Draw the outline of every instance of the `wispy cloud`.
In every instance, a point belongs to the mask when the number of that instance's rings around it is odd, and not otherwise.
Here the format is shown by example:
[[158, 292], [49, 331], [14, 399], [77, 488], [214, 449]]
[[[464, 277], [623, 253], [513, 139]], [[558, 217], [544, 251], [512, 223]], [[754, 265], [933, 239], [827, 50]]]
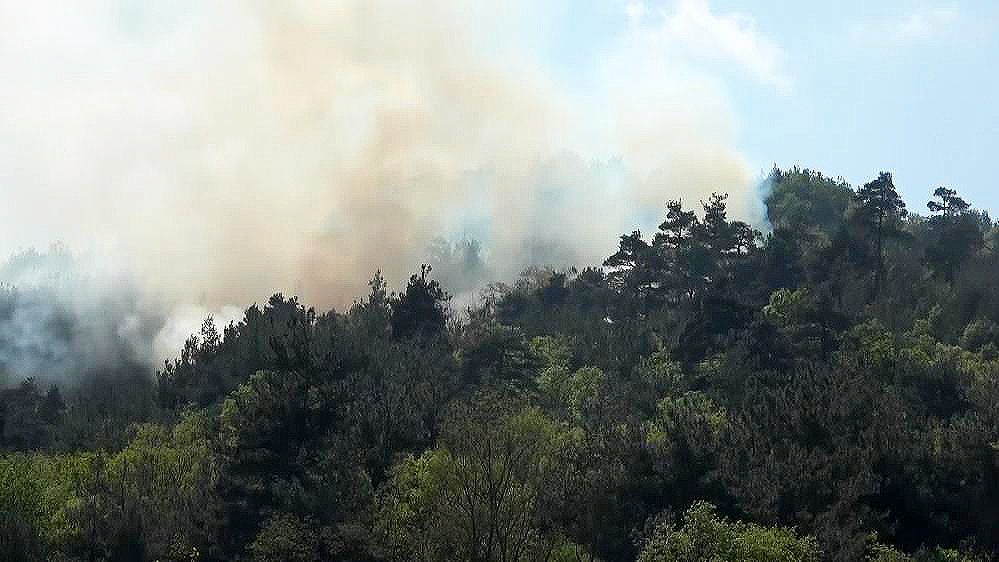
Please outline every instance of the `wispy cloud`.
[[633, 27], [651, 49], [669, 51], [671, 55], [681, 55], [711, 59], [721, 62], [732, 63], [759, 81], [773, 86], [783, 93], [791, 92], [792, 80], [784, 66], [784, 52], [774, 40], [758, 30], [754, 17], [739, 13], [714, 14], [706, 0], [677, 0], [672, 6], [658, 11], [658, 18], [650, 17], [650, 11], [644, 2], [637, 1], [629, 4], [627, 10]]
[[918, 10], [898, 19], [888, 19], [877, 21], [860, 22], [852, 26], [849, 32], [850, 38], [853, 42], [866, 44], [877, 43], [887, 43], [897, 45], [907, 45], [929, 41], [943, 36], [953, 31], [960, 18], [960, 12], [954, 7], [938, 7]]

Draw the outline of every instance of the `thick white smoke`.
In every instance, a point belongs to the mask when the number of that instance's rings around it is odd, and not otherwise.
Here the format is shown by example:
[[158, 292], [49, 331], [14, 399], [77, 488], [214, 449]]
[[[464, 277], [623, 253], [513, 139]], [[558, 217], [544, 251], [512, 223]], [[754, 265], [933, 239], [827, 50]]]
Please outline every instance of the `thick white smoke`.
[[155, 345], [166, 350], [201, 312], [259, 302], [275, 291], [298, 294], [308, 303], [342, 306], [361, 294], [376, 268], [397, 284], [424, 261], [433, 238], [470, 236], [482, 242], [492, 274], [506, 278], [530, 263], [593, 264], [612, 252], [618, 234], [657, 225], [666, 199], [682, 197], [693, 205], [714, 191], [730, 192], [734, 214], [750, 219], [754, 196], [751, 168], [736, 148], [739, 124], [726, 97], [726, 77], [733, 68], [777, 92], [789, 89], [778, 47], [759, 34], [746, 16], [714, 13], [704, 1], [684, 0], [661, 8], [607, 3], [614, 33], [574, 57], [552, 57], [547, 32], [574, 25], [574, 3], [510, 2], [488, 7], [471, 1], [295, 0], [284, 2], [213, 0], [161, 3], [126, 0], [39, 1], [0, 5], [0, 254], [59, 240], [142, 286], [149, 300], [176, 311]]

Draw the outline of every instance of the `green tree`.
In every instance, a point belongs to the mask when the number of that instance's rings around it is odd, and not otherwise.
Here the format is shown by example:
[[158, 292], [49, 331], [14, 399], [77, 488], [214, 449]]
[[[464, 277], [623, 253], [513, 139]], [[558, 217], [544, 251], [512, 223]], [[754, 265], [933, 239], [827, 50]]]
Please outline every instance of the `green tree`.
[[429, 278], [432, 268], [428, 265], [422, 265], [420, 275], [412, 275], [404, 292], [391, 298], [393, 336], [397, 338], [405, 338], [419, 335], [431, 337], [444, 333], [447, 316], [447, 304], [450, 297], [441, 287], [438, 281]]
[[884, 240], [890, 236], [898, 236], [901, 232], [898, 225], [899, 221], [906, 216], [906, 205], [897, 192], [890, 172], [881, 172], [877, 179], [867, 183], [856, 192], [855, 199], [859, 206], [859, 214], [869, 225], [873, 232], [877, 265], [875, 273], [875, 294], [880, 295], [882, 281], [885, 274]]
[[219, 418], [220, 475], [216, 488], [219, 501], [213, 520], [214, 556], [235, 557], [252, 542], [266, 519], [276, 513], [313, 516], [319, 525], [334, 528], [356, 515], [369, 501], [370, 482], [355, 448], [350, 446], [349, 433], [339, 434], [332, 431], [335, 423], [345, 423], [339, 374], [313, 371], [261, 371], [256, 373], [224, 402]]
[[762, 527], [757, 525], [732, 521], [718, 516], [715, 507], [704, 502], [696, 502], [685, 512], [683, 525], [678, 527], [674, 524], [660, 523], [646, 543], [637, 562], [684, 562], [707, 561], [746, 562], [819, 562], [820, 551], [814, 538], [797, 534], [794, 529], [775, 527]]
[[854, 194], [849, 185], [840, 178], [829, 178], [819, 172], [795, 167], [785, 171], [775, 168], [767, 179], [772, 187], [765, 200], [768, 219], [775, 231], [783, 229], [792, 232], [809, 246], [820, 246], [831, 241], [842, 226], [847, 209]]
[[970, 205], [957, 195], [955, 190], [939, 186], [934, 192], [934, 197], [940, 201], [928, 201], [927, 206], [933, 215], [928, 220], [930, 232], [926, 252], [926, 258], [936, 274], [942, 276], [949, 285], [953, 285], [955, 271], [984, 244], [979, 218], [969, 211]]
[[320, 560], [320, 537], [308, 520], [303, 520], [295, 516], [286, 514], [278, 514], [264, 523], [260, 531], [248, 548], [252, 556], [253, 562], [316, 562]]
[[380, 492], [378, 503], [379, 534], [387, 559], [399, 560], [503, 562], [548, 560], [566, 542], [561, 536], [540, 526], [541, 500], [545, 488], [555, 476], [552, 463], [558, 444], [556, 429], [539, 411], [532, 408], [510, 413], [502, 401], [481, 397], [472, 403], [460, 403], [451, 413], [451, 421], [437, 448], [418, 456], [407, 456], [392, 469], [392, 476]]
[[672, 302], [677, 303], [683, 296], [693, 298], [698, 285], [698, 266], [704, 266], [704, 249], [695, 245], [695, 234], [702, 226], [694, 211], [684, 211], [680, 200], [672, 200], [667, 203], [667, 213], [664, 222], [659, 225], [659, 231], [653, 239], [653, 246], [660, 258], [656, 265], [659, 270], [654, 274], [665, 286], [661, 288], [669, 295]]
[[644, 300], [649, 298], [656, 293], [658, 286], [659, 260], [658, 255], [651, 245], [644, 240], [640, 231], [636, 230], [631, 233], [620, 237], [618, 251], [606, 259], [602, 265], [611, 269], [608, 278], [610, 284], [617, 289], [632, 292]]

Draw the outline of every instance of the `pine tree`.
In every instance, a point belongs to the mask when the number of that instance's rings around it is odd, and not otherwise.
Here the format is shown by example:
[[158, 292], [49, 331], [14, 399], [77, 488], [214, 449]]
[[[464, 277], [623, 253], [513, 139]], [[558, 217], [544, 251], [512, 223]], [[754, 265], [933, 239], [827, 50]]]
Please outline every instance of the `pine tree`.
[[897, 227], [897, 222], [907, 215], [905, 204], [896, 190], [890, 173], [882, 171], [876, 180], [867, 183], [857, 192], [855, 199], [860, 206], [860, 211], [863, 217], [870, 223], [874, 230], [875, 240], [875, 250], [878, 262], [875, 277], [875, 291], [879, 296], [884, 272], [884, 240], [886, 236], [900, 233]]

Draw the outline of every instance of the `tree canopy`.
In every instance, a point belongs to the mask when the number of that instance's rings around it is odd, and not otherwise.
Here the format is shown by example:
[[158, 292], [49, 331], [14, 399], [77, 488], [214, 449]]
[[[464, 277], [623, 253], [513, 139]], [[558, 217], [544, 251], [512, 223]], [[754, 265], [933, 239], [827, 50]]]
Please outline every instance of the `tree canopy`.
[[[638, 229], [609, 241], [603, 266], [560, 269], [538, 265], [512, 280], [489, 286], [463, 310], [455, 310], [442, 277], [486, 273], [477, 242], [434, 245], [432, 262], [404, 281], [373, 274], [369, 293], [344, 311], [318, 311], [280, 293], [246, 309], [241, 319], [220, 327], [211, 318], [155, 373], [135, 361], [61, 363], [74, 377], [54, 377], [32, 359], [58, 348], [71, 360], [81, 354], [80, 319], [70, 311], [41, 315], [51, 292], [0, 289], [0, 559], [14, 561], [440, 561], [507, 562], [756, 560], [910, 562], [996, 560], [999, 546], [999, 227], [949, 187], [933, 190], [926, 217], [910, 213], [886, 171], [859, 189], [811, 170], [773, 170], [768, 179], [766, 226], [731, 219], [726, 194], [717, 193], [693, 206], [667, 200], [659, 229], [648, 239]], [[56, 346], [26, 346], [15, 327], [31, 326]], [[46, 260], [30, 252], [12, 260], [11, 268]]]

